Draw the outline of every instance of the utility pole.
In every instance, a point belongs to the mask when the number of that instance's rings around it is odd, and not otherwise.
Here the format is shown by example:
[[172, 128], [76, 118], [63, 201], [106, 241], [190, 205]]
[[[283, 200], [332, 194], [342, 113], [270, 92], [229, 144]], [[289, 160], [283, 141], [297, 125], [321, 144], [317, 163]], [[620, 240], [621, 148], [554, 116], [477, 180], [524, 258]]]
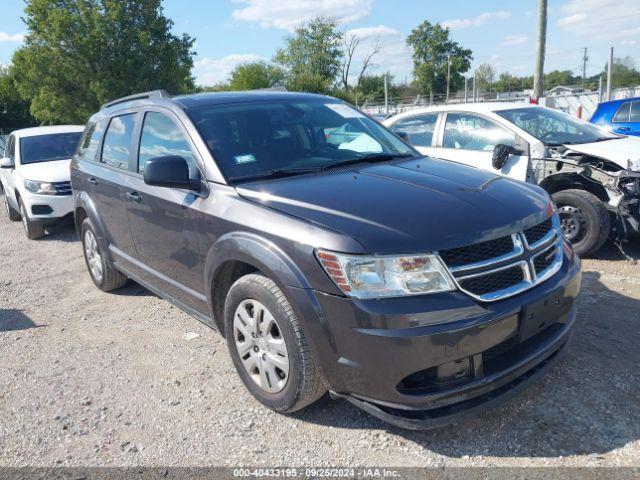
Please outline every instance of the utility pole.
[[584, 91], [585, 87], [586, 73], [586, 69], [588, 58], [587, 51], [588, 51], [587, 47], [583, 47], [583, 57], [582, 78], [582, 90]]
[[445, 103], [448, 103], [450, 94], [450, 80], [451, 60], [451, 54], [448, 54], [447, 61], [447, 74], [446, 95], [446, 99]]
[[474, 74], [472, 84], [473, 102], [475, 103], [476, 101], [477, 93], [476, 80], [477, 74], [475, 71]]
[[384, 87], [385, 107], [385, 114], [389, 114], [388, 94], [388, 86], [387, 75], [385, 72], [384, 77]]
[[607, 87], [606, 100], [609, 101], [611, 100], [612, 88], [612, 76], [613, 62], [613, 58], [614, 48], [610, 47], [608, 64], [607, 73]]
[[464, 102], [467, 103], [468, 99], [468, 78], [465, 74], [464, 81]]
[[534, 86], [533, 97], [537, 100], [544, 95], [544, 87], [543, 82], [546, 39], [547, 15], [547, 0], [539, 0], [537, 45], [536, 64], [534, 74]]

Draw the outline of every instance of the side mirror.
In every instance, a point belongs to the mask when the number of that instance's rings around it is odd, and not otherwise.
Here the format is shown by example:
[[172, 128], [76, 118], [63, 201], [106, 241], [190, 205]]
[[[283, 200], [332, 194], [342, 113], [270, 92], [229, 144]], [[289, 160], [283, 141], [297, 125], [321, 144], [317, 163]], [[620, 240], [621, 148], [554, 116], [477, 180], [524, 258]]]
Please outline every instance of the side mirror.
[[396, 132], [395, 132], [397, 136], [401, 138], [403, 140], [408, 143], [411, 143], [410, 140], [409, 134], [406, 132], [402, 131], [398, 131]]
[[523, 153], [514, 147], [503, 144], [499, 144], [494, 147], [492, 159], [492, 164], [495, 169], [501, 170], [507, 161], [510, 155], [519, 155]]
[[15, 168], [15, 164], [13, 160], [7, 157], [0, 159], [0, 168], [5, 169], [11, 169]]
[[144, 166], [144, 171], [143, 176], [145, 184], [155, 186], [184, 189], [199, 191], [201, 187], [200, 179], [191, 179], [189, 173], [189, 167], [187, 162], [183, 157], [171, 155], [171, 156], [156, 157], [148, 160]]

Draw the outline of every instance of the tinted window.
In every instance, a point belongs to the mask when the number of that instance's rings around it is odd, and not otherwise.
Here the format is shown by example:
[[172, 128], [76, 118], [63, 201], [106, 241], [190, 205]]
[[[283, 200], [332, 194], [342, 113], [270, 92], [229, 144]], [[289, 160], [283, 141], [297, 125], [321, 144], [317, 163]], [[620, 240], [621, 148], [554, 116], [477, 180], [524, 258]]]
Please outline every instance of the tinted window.
[[446, 117], [445, 130], [443, 142], [443, 147], [457, 149], [485, 151], [493, 151], [496, 144], [503, 144], [511, 146], [515, 146], [515, 135], [494, 122], [482, 117], [476, 115], [464, 113], [448, 113]]
[[20, 164], [30, 164], [71, 158], [74, 154], [76, 150], [82, 134], [81, 132], [75, 132], [71, 133], [51, 134], [27, 137], [20, 139]]
[[190, 169], [194, 169], [196, 164], [190, 146], [181, 128], [169, 118], [163, 114], [155, 112], [148, 112], [145, 116], [140, 143], [138, 159], [138, 171], [143, 172], [144, 166], [149, 159], [156, 157], [174, 155], [182, 157], [189, 163]]
[[640, 122], [640, 104], [639, 100], [632, 103], [632, 104], [630, 112], [630, 122]]
[[7, 142], [6, 152], [6, 156], [9, 158], [14, 159], [15, 155], [15, 137], [11, 136], [9, 136], [9, 138]]
[[628, 122], [629, 120], [630, 111], [631, 107], [631, 102], [625, 102], [620, 106], [618, 110], [615, 114], [613, 118], [614, 123], [615, 122]]
[[106, 121], [99, 121], [101, 122], [89, 124], [86, 129], [78, 149], [78, 156], [85, 160], [91, 161], [95, 161], [99, 147], [106, 125]]
[[618, 137], [590, 123], [577, 119], [558, 111], [542, 107], [530, 107], [497, 111], [496, 113], [548, 145], [557, 145], [575, 143], [586, 143]]
[[345, 161], [355, 161], [369, 154], [399, 154], [414, 155], [413, 150], [385, 128], [346, 104], [320, 99], [304, 101], [266, 101], [202, 107], [188, 112], [224, 175], [231, 181], [262, 176], [274, 170], [318, 169]]
[[431, 146], [434, 131], [438, 115], [437, 113], [412, 116], [401, 120], [392, 127], [395, 132], [402, 132], [406, 133], [410, 142], [414, 145], [427, 147]]
[[105, 136], [102, 154], [101, 162], [111, 166], [128, 170], [133, 136], [133, 130], [135, 126], [135, 114], [129, 114], [112, 118]]

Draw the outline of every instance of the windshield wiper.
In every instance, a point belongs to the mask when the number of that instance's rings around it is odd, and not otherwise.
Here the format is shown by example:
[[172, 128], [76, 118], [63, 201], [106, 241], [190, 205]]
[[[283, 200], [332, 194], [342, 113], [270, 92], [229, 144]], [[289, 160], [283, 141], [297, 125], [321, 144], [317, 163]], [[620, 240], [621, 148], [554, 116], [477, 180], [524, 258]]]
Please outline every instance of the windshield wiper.
[[373, 153], [369, 154], [366, 154], [359, 157], [326, 165], [320, 168], [320, 170], [324, 171], [335, 168], [362, 163], [369, 163], [380, 162], [398, 158], [404, 158], [413, 157], [416, 155], [409, 153]]
[[335, 168], [362, 163], [369, 163], [389, 160], [397, 158], [408, 158], [416, 155], [409, 153], [375, 153], [368, 154], [352, 159], [321, 166], [315, 167], [285, 169], [275, 169], [264, 173], [252, 175], [229, 177], [228, 181], [233, 182], [259, 180], [272, 179], [318, 172], [325, 171]]
[[283, 178], [285, 177], [317, 172], [321, 168], [316, 167], [314, 168], [283, 169], [277, 169], [271, 170], [267, 172], [258, 174], [241, 176], [229, 177], [228, 180], [232, 182], [241, 181], [246, 181], [268, 179]]

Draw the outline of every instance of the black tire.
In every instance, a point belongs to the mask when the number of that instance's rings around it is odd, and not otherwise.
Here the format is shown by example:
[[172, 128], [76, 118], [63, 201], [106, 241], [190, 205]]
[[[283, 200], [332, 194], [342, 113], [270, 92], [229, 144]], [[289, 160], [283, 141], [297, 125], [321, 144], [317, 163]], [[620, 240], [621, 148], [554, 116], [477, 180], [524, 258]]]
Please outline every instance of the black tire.
[[8, 198], [8, 195], [5, 191], [5, 207], [7, 214], [8, 217], [10, 221], [19, 221], [21, 218], [20, 213], [10, 205]]
[[611, 229], [610, 220], [610, 215], [602, 201], [589, 192], [583, 190], [572, 189], [556, 192], [552, 197], [557, 206], [565, 238], [571, 242], [576, 254], [583, 256], [594, 253], [601, 248], [608, 238]]
[[[86, 218], [83, 222], [81, 228], [81, 241], [86, 265], [90, 276], [95, 285], [101, 290], [106, 292], [120, 288], [126, 284], [128, 280], [126, 276], [117, 270], [115, 268], [111, 262], [103, 253], [106, 250], [100, 241], [95, 229], [90, 219]], [[99, 263], [101, 266], [101, 275], [97, 276], [90, 265], [90, 261], [87, 250], [88, 232], [92, 235], [95, 240]]]
[[[249, 274], [238, 279], [229, 290], [225, 304], [225, 329], [227, 341], [231, 356], [237, 371], [246, 387], [255, 398], [269, 408], [281, 413], [288, 413], [300, 410], [320, 399], [326, 392], [326, 387], [316, 366], [302, 328], [292, 307], [278, 286], [271, 279], [259, 274]], [[234, 331], [234, 316], [239, 305], [246, 300], [256, 300], [266, 306], [276, 320], [287, 350], [289, 361], [289, 370], [285, 385], [282, 390], [276, 393], [269, 392], [260, 387], [250, 376], [243, 364], [236, 343], [237, 332]]]
[[32, 222], [29, 218], [25, 207], [22, 201], [19, 201], [20, 211], [20, 217], [22, 218], [22, 222], [27, 238], [31, 240], [35, 240], [40, 239], [45, 236], [45, 229], [43, 225], [36, 223]]

